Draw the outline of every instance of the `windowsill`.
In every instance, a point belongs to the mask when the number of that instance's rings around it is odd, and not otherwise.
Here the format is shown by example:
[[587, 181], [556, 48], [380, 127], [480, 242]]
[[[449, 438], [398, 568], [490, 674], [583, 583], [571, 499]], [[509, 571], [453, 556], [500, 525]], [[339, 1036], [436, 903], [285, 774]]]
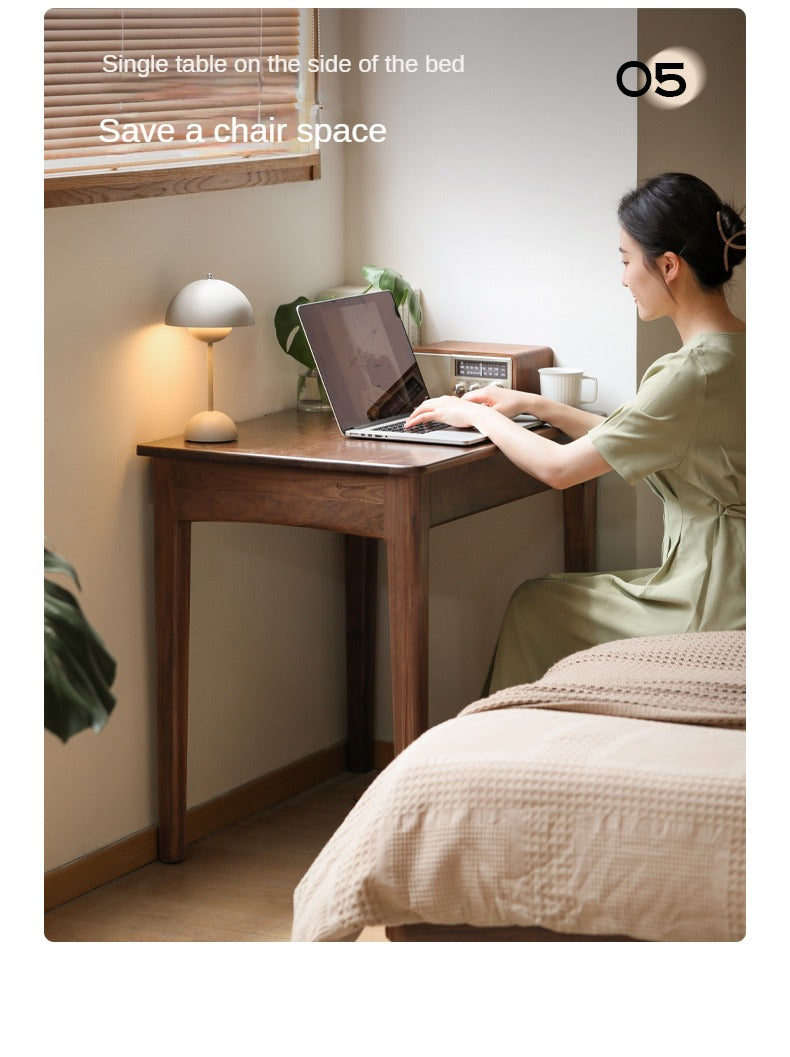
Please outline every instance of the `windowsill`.
[[208, 163], [133, 171], [44, 177], [44, 207], [51, 207], [93, 204], [192, 193], [309, 181], [320, 179], [320, 156], [317, 152], [300, 156]]

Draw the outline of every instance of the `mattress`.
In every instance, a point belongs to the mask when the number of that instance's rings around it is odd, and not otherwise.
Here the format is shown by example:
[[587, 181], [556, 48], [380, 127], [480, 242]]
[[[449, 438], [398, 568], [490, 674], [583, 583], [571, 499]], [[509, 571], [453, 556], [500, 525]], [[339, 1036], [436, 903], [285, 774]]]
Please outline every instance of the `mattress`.
[[353, 940], [365, 926], [415, 924], [540, 927], [563, 933], [622, 936], [655, 941], [735, 941], [745, 935], [745, 636], [739, 632], [710, 632], [607, 644], [562, 660], [541, 680], [488, 697], [422, 735], [377, 777], [321, 852], [295, 890], [293, 941]]

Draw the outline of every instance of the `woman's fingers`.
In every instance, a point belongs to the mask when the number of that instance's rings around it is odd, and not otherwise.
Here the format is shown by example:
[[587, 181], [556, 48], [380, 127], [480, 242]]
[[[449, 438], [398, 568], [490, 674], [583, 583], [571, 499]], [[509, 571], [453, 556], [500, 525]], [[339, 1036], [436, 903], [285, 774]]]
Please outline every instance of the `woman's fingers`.
[[470, 409], [463, 406], [463, 402], [458, 397], [447, 396], [427, 400], [416, 409], [406, 421], [406, 428], [428, 421], [440, 421], [456, 427], [468, 425]]

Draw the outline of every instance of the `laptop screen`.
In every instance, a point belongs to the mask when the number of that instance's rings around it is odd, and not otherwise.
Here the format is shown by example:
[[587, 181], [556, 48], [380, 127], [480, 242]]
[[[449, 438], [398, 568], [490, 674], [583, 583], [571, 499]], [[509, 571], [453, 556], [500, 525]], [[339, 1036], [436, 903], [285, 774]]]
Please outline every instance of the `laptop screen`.
[[389, 291], [379, 292], [302, 305], [299, 309], [299, 316], [341, 431], [406, 414], [429, 396], [395, 303]]

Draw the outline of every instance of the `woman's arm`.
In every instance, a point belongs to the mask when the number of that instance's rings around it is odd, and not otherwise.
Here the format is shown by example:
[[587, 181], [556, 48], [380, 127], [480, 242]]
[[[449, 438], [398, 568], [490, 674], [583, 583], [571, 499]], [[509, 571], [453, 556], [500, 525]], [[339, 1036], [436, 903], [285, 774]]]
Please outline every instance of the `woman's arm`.
[[529, 414], [556, 427], [574, 440], [583, 436], [595, 425], [604, 420], [602, 416], [550, 400], [538, 394], [504, 389], [498, 386], [491, 385], [466, 393], [463, 399], [493, 407], [509, 418], [522, 413]]
[[[459, 428], [474, 427], [489, 438], [519, 468], [554, 488], [561, 489], [592, 479], [610, 471], [611, 467], [596, 450], [585, 433], [567, 444], [559, 444], [520, 426], [496, 408], [485, 403], [448, 396], [427, 400], [412, 414], [406, 424], [407, 428], [428, 421], [441, 421]], [[588, 416], [595, 421], [602, 421], [598, 416]], [[557, 428], [564, 428], [556, 421]]]

